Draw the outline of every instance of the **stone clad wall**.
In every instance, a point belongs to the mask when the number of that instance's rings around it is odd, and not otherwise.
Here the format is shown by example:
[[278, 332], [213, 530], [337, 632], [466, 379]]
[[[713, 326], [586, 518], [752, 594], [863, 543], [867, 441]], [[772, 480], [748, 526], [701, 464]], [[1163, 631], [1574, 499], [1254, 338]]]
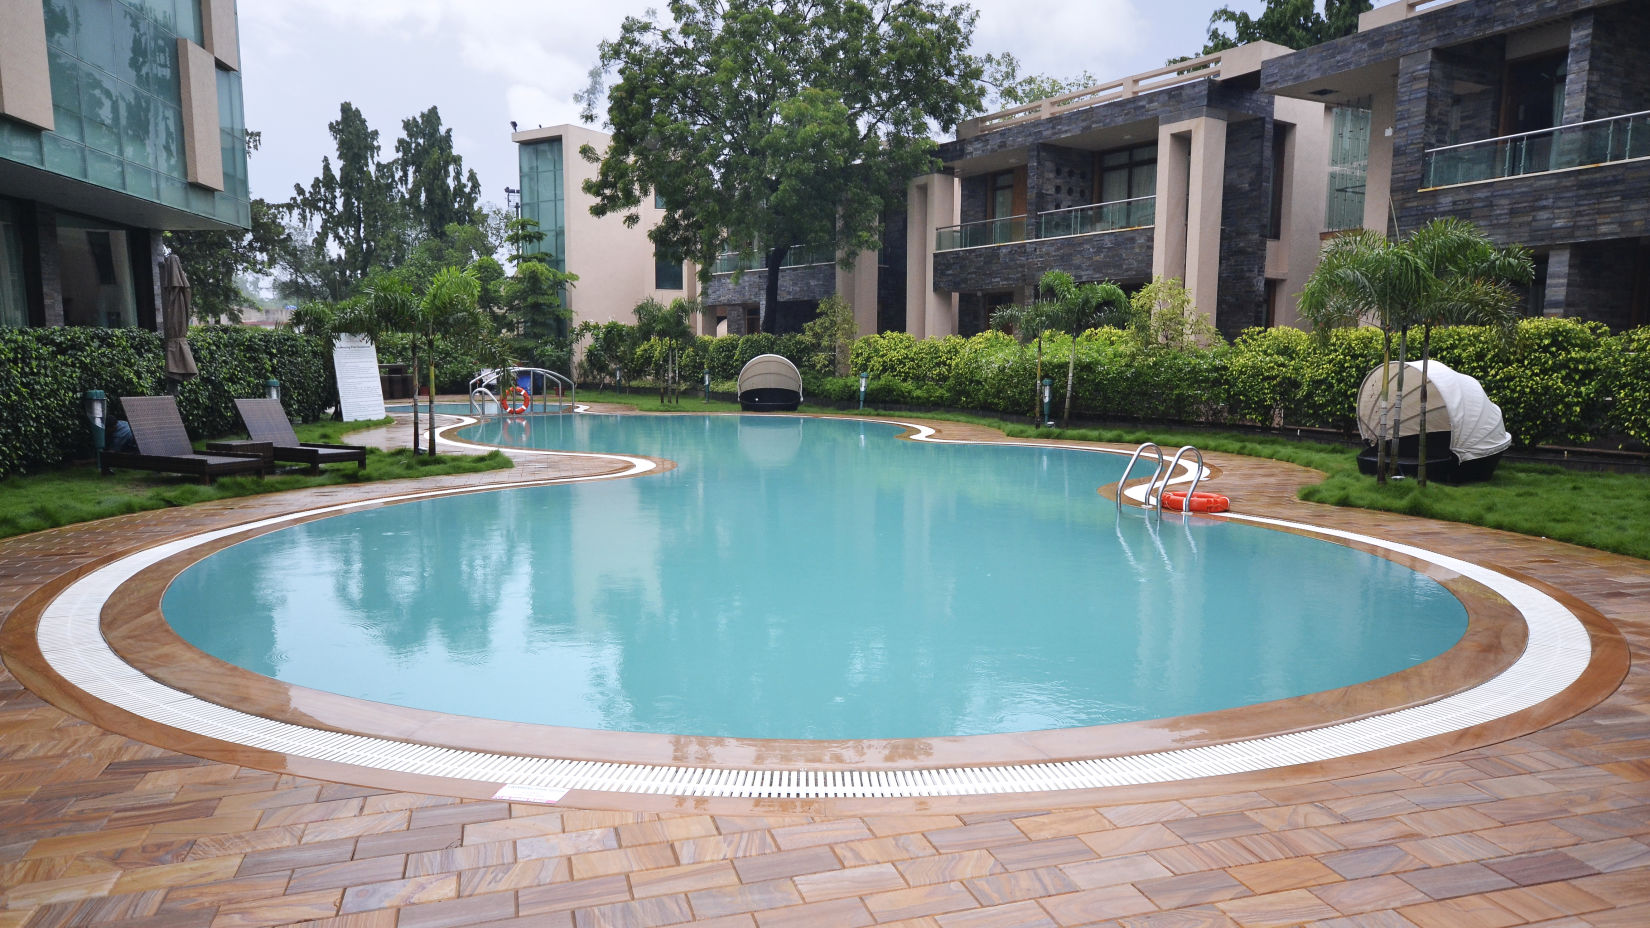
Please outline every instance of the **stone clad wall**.
[[1272, 149], [1271, 139], [1276, 124], [1270, 119], [1251, 119], [1228, 124], [1227, 130], [1221, 225], [1219, 285], [1215, 321], [1222, 334], [1231, 339], [1244, 328], [1265, 324], [1266, 307], [1264, 293], [1267, 222], [1271, 205]]
[[1046, 270], [1064, 270], [1080, 281], [1108, 279], [1132, 285], [1150, 280], [1154, 231], [1148, 228], [1040, 240], [943, 252], [934, 255], [935, 282], [938, 289], [954, 291], [997, 291], [1034, 286]]

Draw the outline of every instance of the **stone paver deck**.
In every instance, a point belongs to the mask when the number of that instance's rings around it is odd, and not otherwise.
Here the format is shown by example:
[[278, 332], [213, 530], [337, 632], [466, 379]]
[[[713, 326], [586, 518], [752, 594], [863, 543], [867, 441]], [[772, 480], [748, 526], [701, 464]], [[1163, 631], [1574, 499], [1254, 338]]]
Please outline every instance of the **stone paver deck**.
[[[0, 928], [84, 925], [411, 928], [460, 925], [663, 926], [689, 922], [732, 928], [877, 924], [916, 928], [1286, 926], [1401, 928], [1536, 925], [1552, 928], [1650, 926], [1650, 618], [1650, 564], [1561, 544], [1464, 526], [1300, 503], [1292, 492], [1311, 472], [1281, 463], [1210, 455], [1235, 508], [1454, 551], [1553, 585], [1608, 617], [1625, 636], [1634, 662], [1621, 688], [1590, 710], [1540, 731], [1475, 749], [1344, 776], [1295, 776], [1279, 784], [1210, 780], [1145, 801], [1122, 793], [1062, 809], [1020, 804], [991, 811], [941, 811], [910, 800], [881, 814], [811, 815], [806, 805], [769, 802], [734, 815], [694, 805], [592, 809], [519, 805], [332, 782], [209, 761], [129, 739], [55, 709], [0, 670]], [[8, 616], [38, 590], [96, 558], [189, 532], [332, 500], [388, 494], [393, 486], [351, 485], [133, 515], [0, 541], [0, 612]], [[576, 465], [536, 458], [515, 473]], [[489, 474], [435, 480], [480, 486]], [[406, 435], [399, 428], [367, 440], [392, 444]], [[977, 431], [941, 423], [950, 436]]]

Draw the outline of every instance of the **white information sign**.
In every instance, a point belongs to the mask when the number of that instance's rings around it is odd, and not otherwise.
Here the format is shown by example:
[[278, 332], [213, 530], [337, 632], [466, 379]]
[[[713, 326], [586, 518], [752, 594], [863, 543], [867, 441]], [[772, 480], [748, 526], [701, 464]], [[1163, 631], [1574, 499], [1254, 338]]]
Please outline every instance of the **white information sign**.
[[380, 419], [386, 416], [375, 345], [363, 336], [341, 335], [336, 338], [334, 348], [334, 363], [339, 389], [343, 421], [355, 421]]

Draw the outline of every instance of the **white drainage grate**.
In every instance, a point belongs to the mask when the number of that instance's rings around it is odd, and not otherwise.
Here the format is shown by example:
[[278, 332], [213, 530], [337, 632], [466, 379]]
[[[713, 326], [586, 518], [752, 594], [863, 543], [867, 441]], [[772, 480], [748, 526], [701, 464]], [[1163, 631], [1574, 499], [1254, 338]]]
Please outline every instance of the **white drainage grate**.
[[[1269, 769], [1350, 756], [1474, 726], [1535, 705], [1560, 693], [1580, 676], [1590, 660], [1590, 638], [1578, 618], [1555, 599], [1533, 587], [1479, 565], [1408, 545], [1275, 519], [1226, 514], [1228, 518], [1348, 540], [1423, 560], [1473, 579], [1503, 596], [1522, 614], [1529, 628], [1527, 650], [1501, 674], [1471, 689], [1419, 706], [1310, 730], [1189, 749], [1042, 764], [887, 770], [835, 769], [737, 769], [594, 762], [469, 751], [308, 728], [228, 709], [163, 685], [122, 661], [108, 646], [98, 626], [102, 606], [122, 583], [171, 555], [239, 533], [352, 509], [475, 491], [465, 488], [416, 492], [385, 499], [323, 507], [179, 539], [128, 556], [86, 575], [59, 595], [43, 612], [37, 634], [40, 650], [56, 672], [87, 693], [147, 719], [213, 739], [290, 755], [392, 771], [503, 784], [504, 793], [553, 801], [571, 789], [692, 797], [775, 798], [876, 798], [975, 795], [1081, 789], [1164, 782]], [[617, 455], [590, 455], [628, 462], [623, 477], [652, 470], [653, 461]], [[603, 479], [588, 477], [501, 483], [499, 489]], [[917, 426], [917, 440], [933, 440]]]

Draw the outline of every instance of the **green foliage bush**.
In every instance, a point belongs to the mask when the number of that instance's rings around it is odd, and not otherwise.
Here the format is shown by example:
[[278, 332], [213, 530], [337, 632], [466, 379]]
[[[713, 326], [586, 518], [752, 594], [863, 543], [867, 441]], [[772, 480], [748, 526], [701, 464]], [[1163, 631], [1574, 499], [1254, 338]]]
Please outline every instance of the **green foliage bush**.
[[[161, 394], [166, 388], [163, 342], [158, 333], [135, 328], [52, 327], [0, 329], [0, 400], [6, 412], [0, 419], [0, 475], [28, 472], [92, 454], [91, 430], [82, 409], [82, 393], [101, 388], [111, 400], [110, 423], [121, 418], [118, 397]], [[234, 398], [264, 396], [268, 378], [281, 381], [283, 403], [290, 415], [313, 421], [335, 402], [336, 389], [327, 348], [317, 340], [288, 332], [226, 326], [194, 328], [189, 339], [201, 375], [180, 387], [178, 407], [192, 438], [218, 437], [241, 429], [232, 402]]]
[[[1324, 337], [1288, 328], [1250, 328], [1229, 344], [1169, 346], [1142, 341], [1135, 333], [1115, 328], [1092, 329], [1076, 341], [1073, 412], [1082, 418], [1356, 431], [1355, 400], [1362, 378], [1381, 363], [1383, 338], [1378, 328], [1334, 329]], [[1561, 442], [1650, 443], [1650, 327], [1613, 336], [1600, 324], [1542, 318], [1522, 320], [1509, 337], [1485, 327], [1448, 327], [1433, 331], [1432, 358], [1479, 379], [1503, 411], [1509, 431], [1520, 445]], [[871, 374], [866, 402], [886, 406], [947, 407], [1032, 417], [1040, 411], [1036, 341], [1024, 344], [1001, 332], [990, 331], [973, 336], [918, 340], [901, 331], [862, 336], [852, 346], [849, 377], [830, 377], [817, 342], [800, 335], [758, 335], [697, 338], [682, 362], [689, 379], [709, 365], [714, 382], [733, 382], [746, 361], [762, 353], [782, 353], [804, 373], [807, 397], [840, 402], [857, 402], [859, 371]], [[1065, 369], [1073, 348], [1070, 336], [1047, 332], [1043, 339], [1042, 375], [1052, 380], [1052, 403], [1057, 411], [1064, 403]], [[1422, 335], [1411, 332], [1410, 357], [1419, 359]], [[649, 357], [633, 357], [627, 370], [646, 370]]]

